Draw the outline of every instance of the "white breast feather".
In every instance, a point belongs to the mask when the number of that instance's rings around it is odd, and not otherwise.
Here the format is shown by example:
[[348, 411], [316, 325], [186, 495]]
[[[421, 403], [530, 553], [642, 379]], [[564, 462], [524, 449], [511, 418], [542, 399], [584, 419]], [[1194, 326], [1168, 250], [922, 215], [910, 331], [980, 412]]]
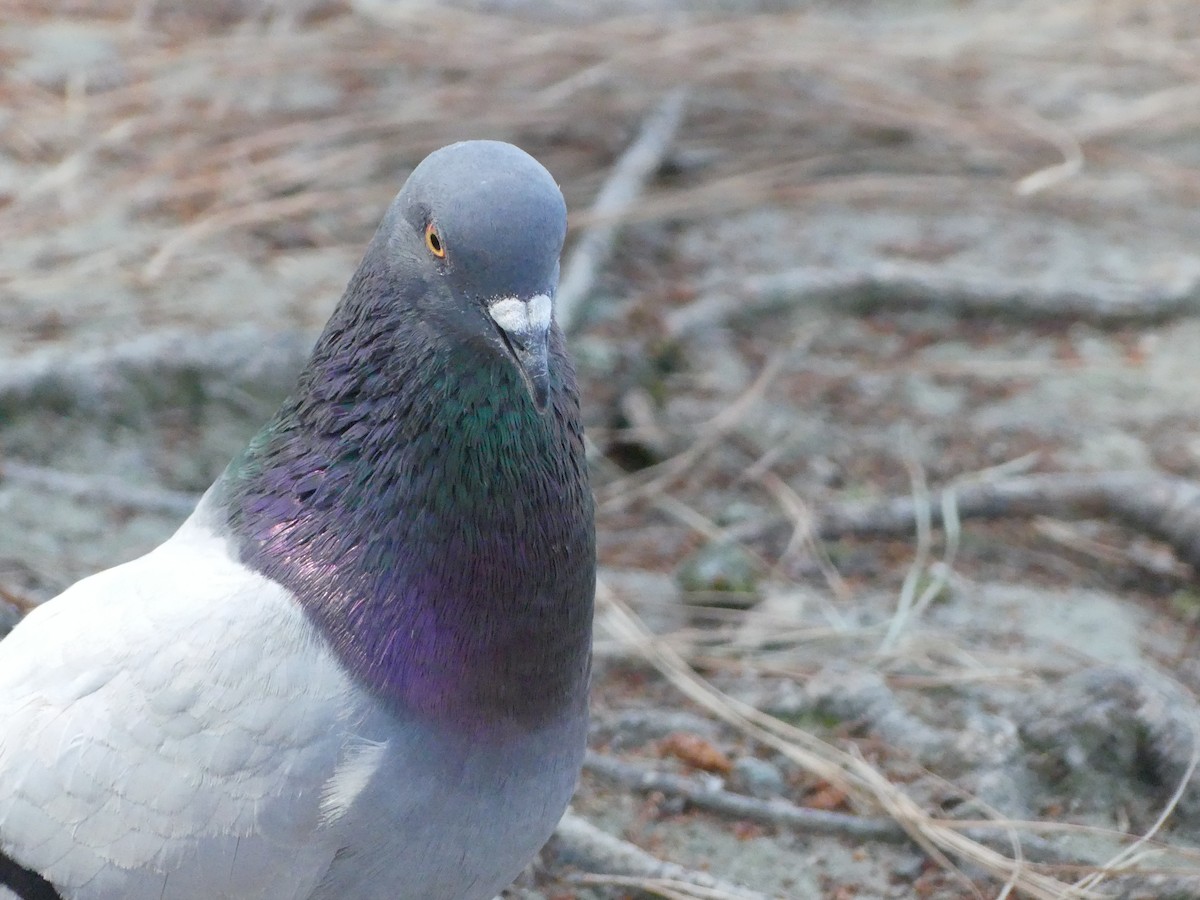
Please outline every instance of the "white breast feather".
[[193, 522], [160, 548], [140, 559], [85, 579], [30, 615], [0, 646], [0, 847], [61, 886], [68, 898], [292, 900], [310, 895], [339, 847], [333, 824], [365, 787], [386, 746], [355, 739], [355, 727], [367, 706], [320, 642], [287, 591], [232, 562], [223, 543]]

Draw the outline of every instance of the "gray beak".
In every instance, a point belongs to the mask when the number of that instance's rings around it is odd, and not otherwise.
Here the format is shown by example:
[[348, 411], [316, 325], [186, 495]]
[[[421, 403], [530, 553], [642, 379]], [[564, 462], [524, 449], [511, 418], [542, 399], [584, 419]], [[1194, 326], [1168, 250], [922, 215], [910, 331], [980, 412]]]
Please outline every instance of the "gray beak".
[[545, 409], [549, 394], [548, 341], [552, 315], [552, 301], [548, 295], [540, 294], [523, 300], [513, 297], [497, 298], [487, 304], [487, 312], [500, 330], [525, 380], [536, 408], [540, 411]]

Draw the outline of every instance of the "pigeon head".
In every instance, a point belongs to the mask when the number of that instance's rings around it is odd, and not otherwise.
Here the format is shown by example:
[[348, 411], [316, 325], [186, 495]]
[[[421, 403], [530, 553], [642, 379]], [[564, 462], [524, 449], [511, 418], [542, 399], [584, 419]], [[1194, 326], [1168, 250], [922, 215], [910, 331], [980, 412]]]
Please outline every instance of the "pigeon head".
[[563, 199], [550, 174], [526, 153], [505, 143], [467, 142], [436, 151], [416, 168], [391, 205], [316, 346], [293, 395], [221, 477], [211, 500], [243, 563], [288, 588], [361, 683], [409, 713], [465, 723], [544, 720], [585, 707], [595, 569], [594, 525], [575, 375], [551, 311], [566, 220]]
[[560, 189], [545, 168], [527, 153], [509, 144], [493, 141], [472, 141], [454, 144], [432, 153], [414, 170], [384, 218], [370, 251], [376, 264], [400, 282], [420, 283], [425, 289], [421, 296], [424, 315], [437, 321], [458, 339], [508, 355], [518, 368], [538, 410], [545, 408], [549, 391], [548, 340], [561, 251], [566, 231], [566, 208]]

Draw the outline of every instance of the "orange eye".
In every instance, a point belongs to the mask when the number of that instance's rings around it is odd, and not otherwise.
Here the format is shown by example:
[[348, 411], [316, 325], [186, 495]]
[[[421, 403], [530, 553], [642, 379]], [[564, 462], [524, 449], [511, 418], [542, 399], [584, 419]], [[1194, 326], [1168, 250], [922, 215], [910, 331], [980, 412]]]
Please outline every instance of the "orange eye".
[[440, 259], [445, 258], [446, 251], [436, 227], [432, 223], [428, 223], [425, 229], [425, 240], [428, 250], [436, 257]]

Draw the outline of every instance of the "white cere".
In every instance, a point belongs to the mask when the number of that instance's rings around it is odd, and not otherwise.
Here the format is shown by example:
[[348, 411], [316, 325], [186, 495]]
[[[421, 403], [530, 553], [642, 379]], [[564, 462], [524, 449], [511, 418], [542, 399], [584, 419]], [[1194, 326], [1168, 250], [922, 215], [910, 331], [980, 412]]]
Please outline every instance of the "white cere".
[[534, 296], [527, 301], [511, 297], [502, 298], [489, 304], [488, 309], [489, 314], [500, 328], [509, 333], [526, 333], [546, 331], [550, 326], [552, 314], [552, 300], [548, 295], [540, 294]]

